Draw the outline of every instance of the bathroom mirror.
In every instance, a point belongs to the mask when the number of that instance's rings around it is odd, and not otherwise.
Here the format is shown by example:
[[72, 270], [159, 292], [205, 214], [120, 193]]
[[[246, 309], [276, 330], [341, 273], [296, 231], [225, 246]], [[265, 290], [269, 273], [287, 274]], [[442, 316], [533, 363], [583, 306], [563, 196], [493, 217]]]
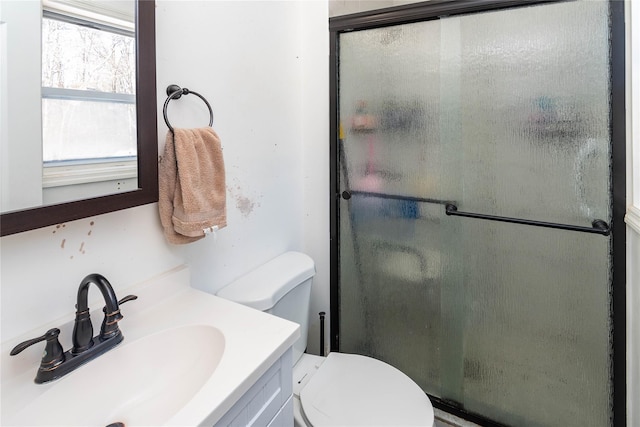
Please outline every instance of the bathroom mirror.
[[[158, 200], [157, 164], [158, 160], [157, 131], [156, 75], [155, 70], [155, 1], [135, 0], [135, 97], [131, 97], [131, 112], [135, 128], [132, 138], [132, 188], [123, 187], [109, 193], [95, 193], [69, 196], [66, 200], [36, 204], [27, 204], [22, 208], [9, 207], [3, 200], [0, 221], [1, 237], [25, 231], [154, 202]], [[5, 142], [8, 134], [7, 127], [18, 127], [20, 122], [21, 129], [36, 126], [28, 117], [12, 117], [0, 127], [0, 135], [3, 139], [1, 157], [3, 169], [18, 168], [24, 151], [32, 138], [20, 138], [19, 144], [6, 149]], [[7, 105], [19, 96], [11, 96], [12, 81], [5, 76], [0, 93], [3, 112], [8, 111]], [[16, 189], [8, 187], [15, 185], [3, 175], [2, 192]], [[19, 93], [25, 93], [29, 90], [35, 90], [40, 93], [40, 87], [31, 89], [22, 87]], [[9, 44], [11, 40], [3, 30], [3, 42]], [[13, 2], [26, 5], [41, 2]], [[0, 10], [6, 16], [6, 2]], [[0, 25], [7, 26], [3, 16], [0, 20]], [[13, 27], [25, 25], [22, 21]], [[81, 4], [82, 0], [73, 0]]]

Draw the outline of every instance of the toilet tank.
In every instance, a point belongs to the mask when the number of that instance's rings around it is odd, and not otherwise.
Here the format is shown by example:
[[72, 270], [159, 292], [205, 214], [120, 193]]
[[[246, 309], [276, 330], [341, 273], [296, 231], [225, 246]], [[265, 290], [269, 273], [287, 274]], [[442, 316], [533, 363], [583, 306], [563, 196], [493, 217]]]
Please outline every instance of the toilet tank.
[[308, 331], [310, 296], [312, 279], [315, 274], [315, 266], [313, 260], [305, 254], [298, 252], [287, 252], [258, 267], [234, 281], [217, 292], [217, 296], [272, 314], [299, 324], [301, 336], [293, 346], [293, 360], [295, 364], [306, 348]]

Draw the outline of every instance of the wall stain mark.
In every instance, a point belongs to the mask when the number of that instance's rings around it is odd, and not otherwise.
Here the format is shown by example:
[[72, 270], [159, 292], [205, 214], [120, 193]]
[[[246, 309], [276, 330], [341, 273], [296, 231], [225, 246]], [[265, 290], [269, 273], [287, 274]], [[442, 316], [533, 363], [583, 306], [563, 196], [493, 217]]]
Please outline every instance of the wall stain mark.
[[252, 214], [255, 208], [260, 206], [261, 204], [243, 194], [242, 187], [239, 185], [231, 186], [227, 186], [227, 190], [231, 198], [235, 199], [235, 206], [245, 218]]
[[236, 206], [244, 216], [246, 216], [250, 215], [253, 211], [255, 204], [253, 201], [246, 197], [242, 196], [237, 196], [235, 197], [236, 201]]

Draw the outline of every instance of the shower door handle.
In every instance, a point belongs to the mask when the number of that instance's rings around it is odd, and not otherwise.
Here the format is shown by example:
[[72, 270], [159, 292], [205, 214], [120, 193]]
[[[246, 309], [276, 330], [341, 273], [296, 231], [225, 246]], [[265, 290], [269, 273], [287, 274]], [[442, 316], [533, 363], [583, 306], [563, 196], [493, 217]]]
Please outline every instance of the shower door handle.
[[592, 227], [579, 226], [530, 220], [507, 217], [481, 214], [470, 212], [463, 212], [459, 211], [456, 205], [450, 203], [446, 205], [446, 215], [451, 216], [457, 216], [503, 222], [542, 227], [575, 231], [598, 234], [608, 236], [611, 230], [609, 225], [604, 220], [596, 219], [592, 222]]
[[396, 195], [380, 193], [359, 191], [355, 190], [351, 191], [345, 190], [338, 196], [345, 200], [349, 200], [354, 196], [374, 197], [378, 198], [420, 202], [425, 203], [441, 204], [445, 205], [445, 211], [447, 216], [458, 216], [479, 219], [533, 226], [583, 232], [607, 236], [611, 233], [611, 228], [604, 220], [598, 219], [593, 220], [591, 227], [573, 225], [547, 222], [483, 214], [470, 212], [465, 212], [459, 211], [456, 205], [450, 201], [435, 199]]

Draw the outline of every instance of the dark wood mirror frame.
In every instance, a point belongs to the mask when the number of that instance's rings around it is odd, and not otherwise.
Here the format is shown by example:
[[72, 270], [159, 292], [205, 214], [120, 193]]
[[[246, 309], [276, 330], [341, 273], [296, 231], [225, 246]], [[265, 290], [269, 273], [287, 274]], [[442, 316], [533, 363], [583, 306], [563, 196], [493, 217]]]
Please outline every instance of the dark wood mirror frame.
[[138, 189], [116, 194], [4, 213], [0, 216], [0, 236], [4, 236], [119, 210], [151, 203], [158, 201], [158, 165], [156, 77], [155, 38], [155, 2], [148, 0], [137, 0], [137, 9], [136, 35], [137, 69], [136, 81], [137, 133]]

